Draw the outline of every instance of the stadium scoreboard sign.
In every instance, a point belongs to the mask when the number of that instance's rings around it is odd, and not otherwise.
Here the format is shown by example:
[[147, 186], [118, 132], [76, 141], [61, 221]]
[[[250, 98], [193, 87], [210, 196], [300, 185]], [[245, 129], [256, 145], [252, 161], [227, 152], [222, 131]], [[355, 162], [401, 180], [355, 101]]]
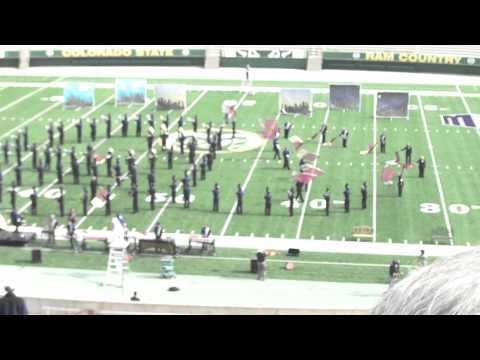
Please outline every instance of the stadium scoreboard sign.
[[455, 55], [442, 55], [410, 53], [378, 52], [323, 52], [323, 60], [337, 60], [352, 61], [367, 62], [390, 63], [421, 64], [455, 65], [471, 65], [480, 66], [480, 59], [471, 57], [466, 57]]
[[229, 48], [222, 51], [222, 57], [227, 58], [242, 58], [283, 59], [306, 59], [306, 51], [303, 49], [283, 49], [263, 50], [249, 49], [233, 48]]
[[37, 51], [31, 51], [31, 57], [34, 58], [144, 58], [148, 57], [152, 58], [173, 57], [205, 57], [205, 50], [199, 49], [176, 49], [154, 48], [75, 48], [70, 49]]

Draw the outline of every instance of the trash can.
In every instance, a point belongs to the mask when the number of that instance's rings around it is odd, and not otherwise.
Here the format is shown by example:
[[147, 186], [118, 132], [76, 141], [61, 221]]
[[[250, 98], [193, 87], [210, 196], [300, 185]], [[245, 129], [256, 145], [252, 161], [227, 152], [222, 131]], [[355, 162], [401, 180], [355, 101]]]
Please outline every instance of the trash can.
[[255, 273], [255, 275], [258, 271], [258, 262], [257, 258], [251, 258], [250, 265], [250, 269], [251, 273]]
[[32, 251], [31, 258], [31, 262], [35, 264], [43, 262], [42, 261], [42, 254], [41, 249], [33, 249]]
[[176, 275], [174, 267], [174, 258], [171, 256], [165, 256], [160, 259], [160, 268], [161, 266], [160, 272], [160, 276], [163, 278], [169, 278], [176, 277]]

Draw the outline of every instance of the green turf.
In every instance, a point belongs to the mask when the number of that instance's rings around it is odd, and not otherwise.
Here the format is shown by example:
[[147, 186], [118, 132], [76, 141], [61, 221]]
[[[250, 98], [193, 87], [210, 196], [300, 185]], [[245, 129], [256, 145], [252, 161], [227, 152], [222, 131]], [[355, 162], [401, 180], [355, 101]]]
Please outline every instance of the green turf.
[[[212, 171], [192, 189], [195, 198], [190, 209], [184, 209], [181, 204], [168, 204], [159, 219], [169, 232], [197, 232], [206, 222], [217, 235], [225, 228], [225, 235], [264, 236], [309, 239], [352, 240], [352, 229], [355, 225], [373, 225], [373, 178], [377, 179], [377, 204], [376, 208], [377, 242], [410, 243], [430, 243], [435, 229], [446, 226], [447, 217], [453, 230], [455, 245], [478, 244], [477, 235], [480, 228], [480, 211], [469, 206], [478, 205], [475, 180], [480, 164], [475, 150], [479, 142], [477, 131], [461, 127], [446, 127], [441, 122], [441, 114], [462, 114], [467, 112], [461, 97], [421, 96], [422, 105], [436, 106], [437, 110], [424, 110], [426, 126], [419, 108], [410, 110], [408, 119], [377, 118], [376, 130], [373, 124], [373, 95], [363, 95], [360, 113], [332, 111], [328, 114], [329, 139], [337, 135], [342, 127], [347, 127], [351, 134], [347, 150], [342, 148], [339, 139], [330, 147], [321, 147], [317, 166], [326, 173], [313, 182], [304, 215], [301, 220], [302, 206], [296, 209], [293, 217], [289, 217], [287, 208], [281, 206], [289, 187], [293, 185], [292, 176], [298, 169], [298, 159], [292, 151], [292, 171], [283, 170], [282, 165], [273, 161], [272, 145], [269, 141], [260, 155], [260, 149], [237, 153], [227, 152], [218, 155]], [[145, 230], [165, 204], [158, 202], [154, 211], [150, 211], [146, 199], [148, 161], [145, 157], [138, 165], [141, 213], [132, 214], [132, 201], [128, 194], [129, 181], [115, 191], [116, 197], [112, 202], [112, 209], [125, 215], [130, 228]], [[44, 88], [0, 113], [0, 142], [10, 137], [11, 130], [49, 108], [53, 96], [63, 96], [60, 88]], [[413, 161], [424, 155], [427, 162], [426, 178], [419, 180], [417, 167], [407, 171], [403, 198], [398, 198], [396, 186], [384, 185], [381, 177], [385, 161], [395, 159], [395, 153], [408, 143], [413, 144]], [[244, 100], [256, 102], [254, 106], [240, 106], [237, 116], [237, 130], [260, 132], [259, 119], [273, 119], [278, 113], [278, 93], [255, 93]], [[218, 126], [222, 121], [221, 106], [224, 100], [239, 100], [244, 94], [240, 92], [207, 91], [186, 114], [185, 118], [197, 115], [203, 125], [211, 121]], [[134, 137], [134, 123], [130, 124], [128, 139], [121, 138], [118, 131], [110, 140], [105, 140], [105, 124], [100, 120], [97, 132], [98, 154], [105, 155], [110, 146], [124, 158], [128, 149], [135, 149], [138, 157], [146, 151], [146, 139]], [[30, 143], [42, 144], [48, 139], [45, 127], [49, 122], [63, 120], [67, 126], [91, 109], [65, 110], [60, 104], [29, 124]], [[326, 115], [326, 108], [315, 107], [312, 117], [279, 117], [280, 126], [289, 118], [296, 125], [291, 133], [305, 140], [305, 148], [312, 152], [317, 150], [318, 140], [308, 140], [319, 128]], [[130, 115], [142, 109], [142, 116], [154, 112], [157, 118], [164, 113], [155, 112], [154, 105], [126, 107], [115, 107], [112, 89], [96, 89], [96, 105], [111, 99], [89, 115], [98, 119], [102, 114], [112, 113], [115, 128], [119, 126], [118, 115], [126, 113]], [[168, 193], [172, 174], [179, 179], [189, 167], [187, 155], [176, 154], [173, 170], [167, 170], [165, 154], [160, 152], [156, 170], [157, 192]], [[346, 182], [352, 187], [351, 213], [345, 214], [341, 205], [333, 205], [330, 216], [326, 218], [324, 211], [311, 207], [311, 202], [318, 202], [327, 186], [332, 190], [332, 200], [343, 200], [342, 191]], [[50, 213], [58, 213], [58, 202], [41, 197], [39, 201], [39, 216], [29, 216], [28, 199], [18, 197], [18, 207], [25, 207], [26, 223], [41, 225]], [[72, 175], [65, 175], [66, 209], [73, 207], [80, 213], [80, 190], [90, 182], [81, 163], [82, 185], [72, 185]], [[0, 210], [8, 220], [10, 208], [8, 186], [14, 179], [12, 168], [15, 156], [12, 142], [10, 164], [3, 164], [3, 152], [0, 159], [4, 173], [3, 199]], [[245, 182], [258, 156], [258, 161], [245, 190], [244, 215], [229, 217], [235, 198], [236, 186]], [[8, 87], [0, 91], [0, 109], [38, 89]], [[82, 223], [81, 228], [111, 228], [111, 218], [104, 215], [104, 209], [97, 209]], [[387, 154], [376, 153], [376, 167], [373, 163], [374, 155], [359, 155], [361, 151], [377, 140], [381, 130], [387, 133]], [[76, 144], [76, 132], [73, 126], [66, 133], [66, 150], [75, 145], [77, 153], [82, 154], [89, 141], [89, 129], [85, 124], [83, 144]], [[20, 190], [27, 190], [38, 183], [30, 158], [24, 161], [23, 184]], [[394, 89], [455, 91], [455, 87], [431, 85], [388, 85]], [[439, 189], [427, 140], [426, 131], [430, 136], [447, 212], [443, 213]], [[216, 181], [221, 187], [220, 213], [213, 213], [211, 189]], [[266, 185], [273, 193], [272, 217], [265, 217], [263, 197]], [[369, 187], [368, 210], [360, 210], [360, 185], [365, 180]], [[427, 203], [439, 204], [441, 211], [433, 214], [421, 212], [421, 205]], [[100, 186], [113, 184], [113, 179], [106, 177], [106, 165], [100, 165]], [[471, 113], [480, 113], [480, 99], [466, 98]], [[45, 176], [45, 187], [55, 188], [54, 156], [52, 171]], [[189, 105], [201, 95], [201, 91], [188, 91]], [[314, 95], [314, 101], [327, 103], [327, 95]], [[12, 78], [1, 77], [0, 81], [26, 81], [31, 78]], [[269, 82], [269, 86], [298, 86], [294, 84]], [[186, 81], [191, 84], [214, 84], [214, 81]], [[411, 95], [411, 105], [419, 106], [419, 98]], [[382, 88], [382, 84], [366, 84], [363, 88]], [[466, 94], [477, 90], [473, 87], [460, 87]], [[195, 269], [205, 266], [200, 260], [189, 259], [195, 262]], [[174, 123], [180, 112], [171, 112], [170, 119]], [[281, 148], [292, 144], [282, 136]], [[70, 166], [68, 153], [64, 158], [65, 170]], [[241, 265], [233, 262], [226, 267], [232, 270]], [[236, 84], [240, 82], [222, 81], [216, 84]], [[192, 125], [188, 122], [185, 127], [190, 130]], [[122, 170], [126, 172], [126, 164], [122, 163]], [[30, 81], [43, 81], [39, 77]], [[294, 276], [295, 272], [284, 276]]]

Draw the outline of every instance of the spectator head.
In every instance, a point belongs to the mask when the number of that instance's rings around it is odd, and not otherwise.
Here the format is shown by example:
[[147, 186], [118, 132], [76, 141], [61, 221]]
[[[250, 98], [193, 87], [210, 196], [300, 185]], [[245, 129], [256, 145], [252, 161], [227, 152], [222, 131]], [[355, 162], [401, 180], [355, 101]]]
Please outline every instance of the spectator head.
[[480, 271], [480, 247], [452, 256], [439, 259], [430, 265], [416, 270], [393, 286], [385, 292], [380, 302], [372, 309], [371, 314], [378, 315], [461, 315], [480, 314], [480, 279], [477, 275]]

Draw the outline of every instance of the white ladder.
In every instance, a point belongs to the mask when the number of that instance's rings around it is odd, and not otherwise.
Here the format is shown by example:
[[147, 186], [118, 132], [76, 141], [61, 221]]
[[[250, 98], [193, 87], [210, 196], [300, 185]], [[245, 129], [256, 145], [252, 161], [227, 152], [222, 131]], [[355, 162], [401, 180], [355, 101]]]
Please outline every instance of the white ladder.
[[126, 248], [110, 247], [109, 256], [107, 266], [107, 272], [105, 281], [103, 285], [110, 285], [117, 286], [123, 288], [124, 284], [125, 276], [126, 272], [128, 272], [129, 268]]

